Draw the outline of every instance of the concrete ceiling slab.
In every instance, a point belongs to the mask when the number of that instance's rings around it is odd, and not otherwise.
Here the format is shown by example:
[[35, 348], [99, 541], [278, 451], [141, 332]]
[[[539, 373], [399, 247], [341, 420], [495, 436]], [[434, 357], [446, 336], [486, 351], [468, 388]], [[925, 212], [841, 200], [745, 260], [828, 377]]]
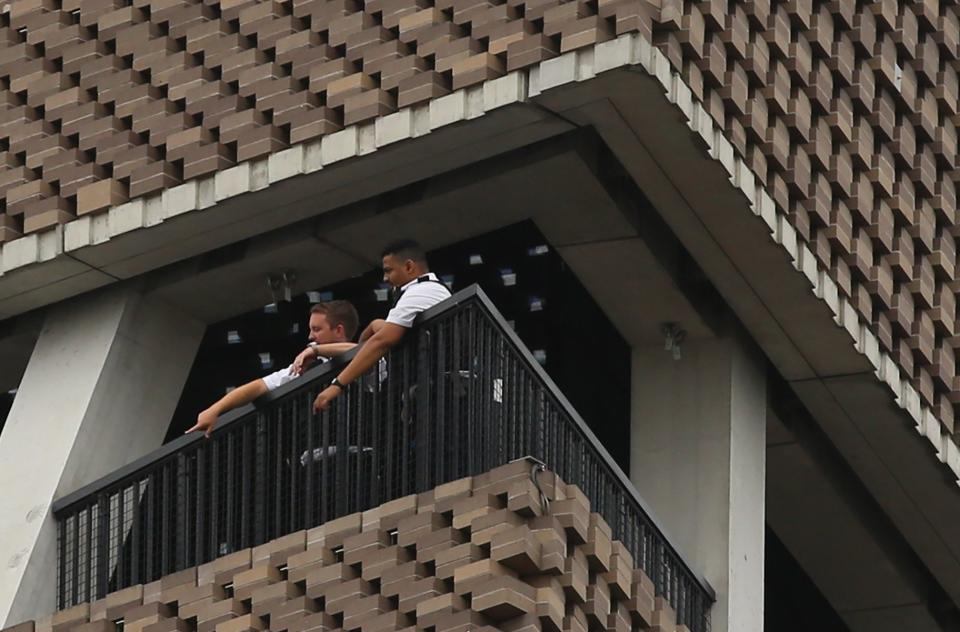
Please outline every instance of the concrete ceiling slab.
[[71, 273], [61, 276], [52, 277], [43, 281], [44, 285], [31, 288], [24, 288], [20, 293], [13, 293], [0, 300], [0, 321], [10, 317], [23, 314], [47, 306], [50, 300], [59, 301], [103, 287], [116, 282], [116, 278], [97, 270], [89, 268], [76, 262], [70, 262], [68, 266]]
[[660, 345], [663, 340], [661, 325], [668, 322], [678, 323], [686, 332], [688, 340], [712, 337], [714, 333], [699, 316], [671, 278], [666, 274], [642, 239], [637, 237], [573, 246], [559, 246], [560, 253], [586, 287], [591, 288], [591, 294], [627, 341], [633, 346]]
[[876, 632], [887, 630], [918, 632], [940, 632], [944, 629], [932, 619], [924, 604], [905, 604], [901, 606], [866, 610], [858, 612], [849, 612], [844, 615], [844, 621], [852, 632]]
[[848, 376], [823, 380], [825, 387], [845, 414], [846, 422], [862, 435], [879, 462], [870, 474], [886, 482], [888, 498], [896, 494], [900, 501], [890, 508], [889, 514], [951, 594], [960, 596], [960, 541], [956, 538], [957, 526], [960, 522], [960, 505], [952, 472], [937, 460], [928, 441], [919, 435], [914, 426], [893, 403], [884, 386], [870, 376]]
[[916, 603], [920, 600], [913, 587], [906, 582], [900, 569], [891, 560], [881, 541], [877, 541], [870, 526], [858, 516], [854, 505], [840, 494], [818, 464], [796, 443], [770, 446], [767, 451], [767, 519], [773, 530], [839, 614], [843, 616], [846, 611], [889, 606], [893, 604]]
[[268, 286], [267, 276], [294, 269], [296, 276], [295, 287], [299, 290], [316, 288], [362, 272], [368, 268], [351, 256], [308, 237], [292, 240], [275, 250], [252, 249], [230, 264], [204, 269], [192, 264], [177, 272], [176, 279], [170, 278], [154, 287], [148, 288], [148, 293], [151, 297], [176, 307], [203, 322], [216, 322], [241, 312], [253, 310], [273, 302], [274, 298]]

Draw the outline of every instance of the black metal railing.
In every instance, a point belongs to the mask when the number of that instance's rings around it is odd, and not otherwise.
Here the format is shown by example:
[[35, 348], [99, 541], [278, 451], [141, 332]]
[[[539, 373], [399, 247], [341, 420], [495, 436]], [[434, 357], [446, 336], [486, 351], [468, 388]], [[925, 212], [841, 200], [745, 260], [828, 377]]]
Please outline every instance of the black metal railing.
[[713, 594], [708, 584], [696, 576], [656, 524], [633, 486], [482, 291], [474, 285], [422, 315], [416, 326], [379, 366], [348, 387], [328, 412], [313, 414], [312, 400], [347, 358], [316, 368], [257, 403], [223, 416], [211, 440], [188, 435], [56, 502], [53, 509], [58, 521], [58, 608], [66, 608], [251, 546], [465, 476], [481, 473], [519, 457], [534, 455], [566, 481], [578, 485], [669, 603], [692, 632], [706, 632]]

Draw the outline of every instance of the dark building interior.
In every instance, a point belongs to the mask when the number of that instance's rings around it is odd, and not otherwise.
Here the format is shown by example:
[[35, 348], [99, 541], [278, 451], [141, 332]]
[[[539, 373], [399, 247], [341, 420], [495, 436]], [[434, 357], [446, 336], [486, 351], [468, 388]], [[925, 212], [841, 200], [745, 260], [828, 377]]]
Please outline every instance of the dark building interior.
[[[524, 222], [430, 252], [431, 267], [454, 292], [476, 283], [483, 289], [624, 470], [629, 471], [630, 348], [554, 249], [550, 247], [532, 222]], [[283, 367], [305, 346], [310, 300], [348, 299], [356, 306], [362, 324], [385, 316], [388, 304], [379, 269], [366, 274], [241, 315], [208, 327], [166, 438], [169, 442], [195, 423], [196, 414], [232, 387]]]

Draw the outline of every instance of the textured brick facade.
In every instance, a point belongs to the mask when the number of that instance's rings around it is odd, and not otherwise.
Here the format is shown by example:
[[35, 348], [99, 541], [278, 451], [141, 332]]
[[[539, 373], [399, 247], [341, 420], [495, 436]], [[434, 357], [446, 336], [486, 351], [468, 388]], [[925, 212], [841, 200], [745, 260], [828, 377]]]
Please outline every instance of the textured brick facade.
[[957, 397], [955, 348], [960, 345], [956, 323], [956, 208], [958, 89], [960, 28], [954, 3], [881, 1], [877, 2], [736, 2], [728, 13], [726, 2], [664, 3], [654, 40], [759, 179], [805, 243], [878, 338], [881, 348], [895, 359], [921, 397], [951, 433]]
[[960, 403], [955, 356], [959, 341], [956, 314], [956, 188], [960, 10], [952, 2], [893, 0], [770, 1], [524, 0], [294, 0], [286, 2], [167, 0], [15, 0], [0, 15], [0, 99], [4, 112], [0, 126], [0, 243], [215, 171], [439, 96], [625, 33], [638, 32], [661, 50], [791, 222], [794, 229], [901, 370], [921, 399], [952, 434], [955, 406]]
[[551, 502], [545, 514], [539, 491], [531, 480], [529, 462], [517, 462], [482, 475], [445, 484], [427, 493], [395, 500], [369, 511], [344, 517], [311, 530], [297, 532], [257, 547], [236, 552], [196, 568], [191, 568], [146, 585], [138, 585], [2, 632], [117, 632], [116, 621], [123, 620], [123, 632], [247, 632], [254, 630], [289, 632], [425, 630], [534, 632], [542, 630], [584, 632], [588, 630], [682, 632], [673, 612], [623, 546], [611, 538], [611, 531], [580, 490], [548, 472], [539, 476], [540, 487]]
[[0, 195], [6, 206], [0, 217], [1, 242], [177, 184], [327, 133], [474, 84], [643, 24], [649, 33], [651, 7], [641, 0], [601, 2], [600, 13], [586, 3], [473, 0], [372, 0], [297, 0], [290, 2], [167, 0], [14, 0], [0, 17], [0, 101], [4, 110], [0, 131], [3, 153]]

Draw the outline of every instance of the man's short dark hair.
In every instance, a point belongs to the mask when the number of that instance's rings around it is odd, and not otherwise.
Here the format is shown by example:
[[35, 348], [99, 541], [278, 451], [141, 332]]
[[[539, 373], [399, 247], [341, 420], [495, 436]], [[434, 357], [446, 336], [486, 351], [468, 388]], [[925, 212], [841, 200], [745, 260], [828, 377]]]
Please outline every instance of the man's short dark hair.
[[390, 243], [382, 250], [381, 257], [392, 255], [402, 260], [409, 260], [426, 265], [427, 262], [426, 253], [423, 248], [417, 241], [410, 239], [401, 239]]
[[323, 314], [327, 320], [329, 326], [333, 329], [342, 324], [348, 340], [353, 340], [359, 325], [359, 319], [358, 314], [354, 306], [349, 301], [343, 300], [332, 300], [325, 302], [317, 303], [311, 309], [311, 314]]

